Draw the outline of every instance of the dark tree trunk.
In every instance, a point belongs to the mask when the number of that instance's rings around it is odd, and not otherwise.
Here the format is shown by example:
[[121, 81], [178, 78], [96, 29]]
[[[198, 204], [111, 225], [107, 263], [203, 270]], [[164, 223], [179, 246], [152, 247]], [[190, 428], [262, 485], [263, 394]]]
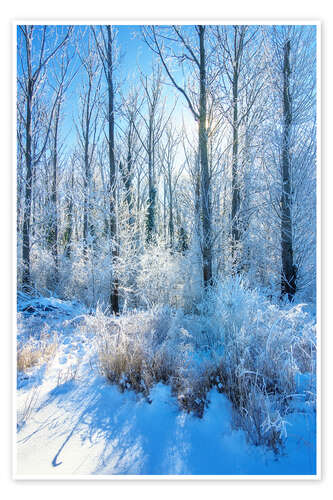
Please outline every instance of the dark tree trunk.
[[155, 227], [156, 195], [156, 190], [154, 180], [154, 172], [153, 149], [153, 119], [151, 115], [149, 123], [148, 140], [148, 203], [147, 226], [147, 243], [151, 243], [154, 239]]
[[60, 98], [56, 108], [54, 127], [53, 147], [52, 164], [53, 168], [52, 183], [52, 193], [51, 197], [52, 205], [52, 212], [50, 234], [50, 244], [55, 266], [55, 281], [57, 284], [58, 278], [58, 223], [57, 200], [57, 185], [58, 163], [58, 132], [60, 113], [61, 102]]
[[207, 143], [208, 141], [206, 119], [207, 121], [206, 100], [206, 70], [205, 47], [204, 41], [205, 27], [201, 25], [199, 27], [200, 59], [200, 101], [199, 124], [199, 150], [201, 170], [202, 221], [202, 246], [203, 268], [203, 279], [205, 288], [212, 284], [212, 255], [211, 220], [210, 178], [208, 160], [208, 148]]
[[89, 200], [90, 178], [90, 166], [89, 149], [90, 127], [90, 102], [92, 86], [92, 78], [89, 74], [89, 83], [87, 96], [86, 109], [85, 123], [84, 138], [84, 202], [83, 225], [83, 245], [85, 258], [87, 258], [88, 245], [89, 229]]
[[287, 295], [291, 301], [296, 291], [296, 267], [293, 262], [292, 220], [291, 219], [291, 205], [292, 201], [291, 196], [290, 163], [290, 139], [292, 118], [292, 114], [290, 90], [290, 41], [288, 40], [284, 47], [283, 85], [283, 132], [282, 155], [282, 184], [281, 207], [281, 239], [282, 261], [281, 292], [282, 295]]
[[125, 181], [126, 195], [126, 200], [128, 205], [129, 213], [129, 223], [130, 227], [133, 227], [135, 222], [134, 213], [134, 198], [132, 190], [132, 153], [132, 147], [130, 139], [130, 135], [129, 134], [128, 143], [127, 166], [127, 173]]
[[[26, 170], [23, 220], [22, 235], [22, 262], [23, 266], [22, 285], [24, 289], [29, 290], [31, 286], [30, 251], [30, 232], [31, 226], [30, 222], [32, 209], [32, 197], [33, 169], [40, 160], [45, 150], [49, 135], [51, 123], [56, 102], [55, 101], [50, 114], [47, 130], [43, 141], [43, 145], [37, 155], [33, 155], [32, 146], [33, 107], [35, 107], [34, 101], [36, 97], [36, 90], [38, 87], [43, 69], [67, 41], [72, 31], [72, 27], [69, 27], [67, 33], [61, 42], [47, 55], [45, 55], [45, 41], [47, 34], [47, 28], [45, 25], [42, 30], [42, 39], [38, 57], [32, 55], [32, 43], [34, 26], [20, 26], [19, 28], [23, 34], [25, 42], [26, 72], [23, 83], [26, 102], [25, 125], [25, 132], [26, 136], [24, 150]], [[33, 65], [37, 64], [33, 71]]]
[[234, 47], [232, 77], [232, 94], [233, 120], [232, 124], [233, 130], [232, 165], [232, 205], [231, 209], [232, 225], [231, 229], [232, 245], [232, 273], [234, 274], [240, 271], [241, 261], [240, 249], [241, 235], [240, 204], [241, 205], [240, 181], [239, 162], [239, 110], [238, 106], [239, 94], [239, 83], [241, 68], [241, 62], [243, 54], [245, 31], [245, 27], [234, 26]]
[[167, 181], [166, 177], [164, 177], [163, 182], [163, 235], [165, 242], [167, 239]]
[[174, 226], [173, 207], [173, 194], [171, 182], [171, 176], [170, 176], [168, 184], [169, 184], [169, 229], [170, 243], [170, 247], [173, 248], [174, 246]]
[[73, 201], [74, 179], [74, 174], [72, 170], [71, 175], [71, 189], [68, 206], [68, 212], [67, 219], [68, 217], [67, 226], [64, 237], [65, 243], [65, 254], [69, 259], [71, 256], [71, 252], [73, 233]]
[[32, 108], [33, 86], [32, 78], [29, 77], [27, 85], [26, 121], [26, 133], [25, 156], [26, 169], [25, 190], [24, 210], [23, 219], [23, 230], [22, 232], [23, 242], [22, 256], [23, 260], [23, 272], [22, 281], [23, 289], [29, 289], [31, 284], [30, 265], [30, 226], [31, 210], [32, 188], [32, 138], [31, 134], [32, 120]]
[[134, 210], [134, 198], [132, 190], [132, 168], [133, 166], [132, 153], [131, 130], [131, 126], [128, 133], [127, 142], [127, 147], [126, 170], [121, 161], [119, 165], [125, 188], [125, 197], [128, 208], [129, 213], [129, 217], [128, 221], [131, 228], [133, 228], [135, 223]]
[[239, 145], [238, 138], [238, 72], [237, 63], [234, 64], [233, 83], [232, 87], [233, 97], [233, 136], [232, 159], [232, 211], [231, 215], [232, 219], [232, 268], [234, 274], [237, 268], [237, 257], [240, 238], [239, 223], [240, 193], [238, 177], [238, 149]]
[[[112, 40], [111, 25], [106, 26], [107, 32], [107, 74], [108, 96], [108, 139], [109, 161], [110, 189], [110, 204], [109, 208], [110, 212], [110, 241], [112, 249], [112, 260], [114, 265], [118, 255], [117, 242], [116, 200], [116, 172], [114, 148], [114, 97], [113, 74], [113, 61]], [[119, 311], [119, 286], [117, 277], [113, 275], [111, 284], [110, 299], [111, 310], [117, 315]]]

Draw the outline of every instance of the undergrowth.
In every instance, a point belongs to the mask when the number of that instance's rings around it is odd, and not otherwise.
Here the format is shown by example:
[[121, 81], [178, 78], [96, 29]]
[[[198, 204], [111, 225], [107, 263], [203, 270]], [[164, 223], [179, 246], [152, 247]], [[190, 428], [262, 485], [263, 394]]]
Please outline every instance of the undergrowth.
[[53, 358], [56, 352], [58, 344], [56, 333], [51, 334], [44, 330], [38, 338], [32, 336], [26, 341], [19, 343], [17, 347], [17, 372], [25, 372], [35, 366], [47, 363]]
[[116, 384], [121, 391], [132, 390], [143, 394], [150, 402], [150, 391], [154, 384], [161, 382], [170, 385], [180, 409], [202, 417], [209, 402], [209, 391], [214, 387], [225, 394], [232, 403], [234, 411], [234, 425], [245, 429], [251, 442], [271, 446], [276, 452], [287, 435], [289, 402], [295, 395], [297, 374], [308, 373], [312, 374], [313, 386], [310, 390], [303, 389], [297, 396], [302, 398], [310, 405], [314, 405], [315, 398], [308, 398], [315, 390], [316, 354], [315, 327], [313, 319], [304, 311], [302, 305], [280, 305], [271, 303], [257, 291], [248, 289], [240, 279], [232, 279], [224, 283], [212, 292], [198, 308], [201, 313], [190, 315], [165, 307], [152, 309], [142, 312], [136, 311], [120, 317], [110, 317], [97, 310], [96, 315], [87, 317], [85, 326], [96, 333], [98, 344], [99, 370], [110, 382]]

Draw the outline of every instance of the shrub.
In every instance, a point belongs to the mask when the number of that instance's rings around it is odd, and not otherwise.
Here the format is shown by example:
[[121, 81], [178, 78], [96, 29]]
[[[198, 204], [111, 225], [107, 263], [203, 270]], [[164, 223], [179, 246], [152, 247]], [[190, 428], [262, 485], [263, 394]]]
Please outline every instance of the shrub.
[[[310, 372], [315, 380], [316, 358], [315, 325], [313, 320], [303, 309], [302, 304], [294, 305], [287, 304], [282, 307], [271, 303], [258, 291], [248, 289], [239, 277], [222, 283], [206, 305], [206, 311], [214, 317], [216, 323], [220, 325], [223, 342], [223, 353], [221, 361], [225, 391], [237, 411], [238, 423], [248, 430], [248, 434], [255, 444], [267, 444], [276, 449], [286, 433], [286, 418], [289, 411], [288, 404], [296, 389], [296, 378], [301, 373]], [[301, 397], [309, 399], [307, 393], [303, 392]]]
[[43, 295], [49, 296], [51, 294], [50, 290], [54, 290], [55, 286], [54, 275], [55, 277], [54, 259], [51, 252], [49, 250], [39, 247], [35, 244], [31, 253], [31, 280], [37, 290]]
[[224, 392], [233, 404], [235, 425], [246, 429], [253, 444], [265, 444], [277, 450], [286, 436], [287, 416], [290, 411], [289, 402], [298, 390], [300, 396], [310, 404], [315, 404], [315, 388], [297, 385], [297, 377], [305, 373], [311, 373], [310, 379], [315, 380], [316, 362], [315, 331], [314, 321], [301, 304], [295, 305], [285, 304], [281, 307], [268, 301], [258, 290], [250, 290], [239, 277], [223, 282], [211, 292], [197, 308], [200, 314], [185, 314], [167, 307], [155, 307], [145, 311], [135, 311], [119, 317], [110, 317], [97, 310], [96, 315], [86, 317], [86, 328], [96, 333], [98, 349], [99, 370], [109, 381], [118, 385], [121, 391], [131, 389], [144, 394], [149, 399], [150, 388], [159, 381], [170, 384], [180, 408], [202, 417], [208, 402], [208, 393], [214, 385], [219, 392]]
[[93, 250], [90, 248], [86, 250], [86, 257], [84, 254], [83, 247], [77, 245], [70, 260], [66, 258], [61, 259], [59, 288], [62, 292], [63, 298], [70, 299], [74, 298], [90, 307], [96, 307], [97, 303], [107, 304], [109, 300], [111, 277], [111, 260], [107, 251], [96, 256]]
[[135, 281], [135, 293], [137, 300], [137, 305], [147, 307], [153, 307], [159, 305], [168, 305], [172, 307], [180, 307], [183, 283], [183, 279], [181, 267], [181, 256], [176, 253], [172, 253], [161, 244], [159, 245], [152, 245], [145, 250], [145, 252], [138, 256], [137, 263], [137, 269]]
[[57, 338], [55, 333], [52, 337], [45, 330], [38, 339], [31, 337], [23, 343], [23, 342], [17, 346], [17, 371], [25, 371], [34, 366], [49, 362], [49, 361], [55, 354], [57, 347]]
[[[86, 317], [86, 328], [95, 332], [97, 336], [99, 368], [101, 374], [105, 376], [110, 382], [118, 385], [121, 391], [129, 389], [142, 393], [149, 399], [150, 390], [154, 384], [161, 382], [170, 384], [180, 407], [202, 416], [207, 392], [212, 386], [211, 372], [215, 366], [211, 358], [204, 362], [197, 356], [198, 330], [198, 317], [186, 318], [180, 311], [176, 312], [166, 307], [157, 307], [148, 311], [140, 312], [133, 312], [124, 316], [111, 318], [98, 310], [95, 316]], [[183, 328], [185, 323], [188, 329]]]

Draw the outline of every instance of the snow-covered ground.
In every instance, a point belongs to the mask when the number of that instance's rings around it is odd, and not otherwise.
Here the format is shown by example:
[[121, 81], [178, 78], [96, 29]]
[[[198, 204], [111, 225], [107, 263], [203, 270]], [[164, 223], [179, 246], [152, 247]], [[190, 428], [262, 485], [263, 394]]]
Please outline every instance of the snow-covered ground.
[[209, 395], [210, 403], [202, 419], [180, 411], [169, 387], [160, 383], [152, 389], [149, 403], [146, 398], [131, 391], [121, 392], [97, 372], [96, 365], [96, 346], [93, 334], [80, 327], [86, 312], [79, 304], [71, 304], [55, 299], [42, 299], [42, 305], [37, 301], [35, 308], [26, 311], [20, 300], [20, 314], [18, 324], [18, 343], [23, 342], [32, 332], [45, 331], [45, 323], [50, 333], [57, 331], [58, 345], [55, 357], [47, 364], [32, 368], [24, 375], [18, 373], [17, 420], [17, 473], [19, 477], [23, 475], [83, 475], [87, 474], [118, 475], [310, 475], [316, 474], [316, 414], [295, 397], [295, 411], [289, 415], [287, 428], [288, 436], [284, 446], [279, 454], [260, 446], [254, 446], [249, 443], [243, 430], [235, 429], [232, 423], [232, 407], [226, 396], [212, 389]]

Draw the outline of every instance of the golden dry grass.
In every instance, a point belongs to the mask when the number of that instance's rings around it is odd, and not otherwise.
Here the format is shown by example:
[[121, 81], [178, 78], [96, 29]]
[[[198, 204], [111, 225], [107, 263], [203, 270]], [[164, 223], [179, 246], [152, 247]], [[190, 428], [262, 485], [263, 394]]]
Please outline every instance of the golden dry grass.
[[43, 336], [39, 342], [28, 342], [24, 345], [18, 347], [17, 352], [17, 371], [26, 371], [30, 368], [44, 363], [49, 361], [55, 354], [58, 345], [57, 340], [55, 335], [51, 342], [48, 336]]

